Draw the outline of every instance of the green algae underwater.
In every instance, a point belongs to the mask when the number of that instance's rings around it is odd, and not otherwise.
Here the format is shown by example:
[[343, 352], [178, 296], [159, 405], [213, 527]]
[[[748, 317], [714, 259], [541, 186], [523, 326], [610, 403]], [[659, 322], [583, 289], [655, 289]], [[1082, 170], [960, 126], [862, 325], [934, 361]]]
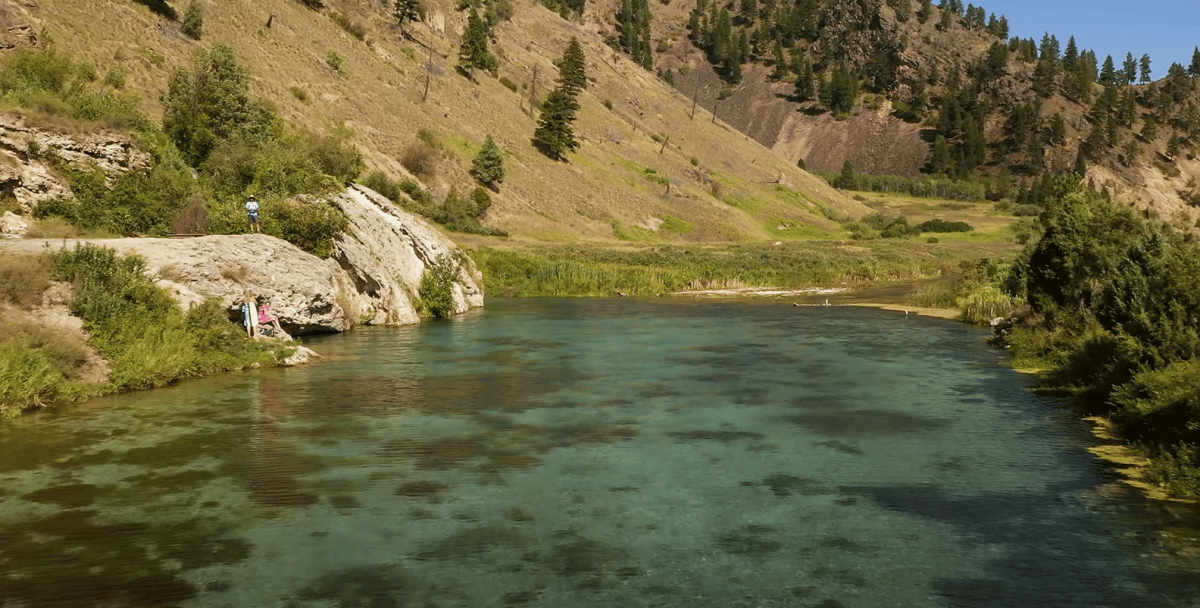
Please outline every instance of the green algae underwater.
[[260, 370], [187, 381], [166, 389], [116, 396], [21, 417], [0, 427], [0, 606], [99, 607], [125, 606], [452, 607], [497, 606], [1200, 606], [1200, 515], [1191, 507], [1146, 501], [1085, 449], [1095, 441], [1069, 405], [1025, 391], [1026, 379], [1001, 364], [1004, 354], [985, 345], [986, 333], [954, 323], [852, 307], [792, 307], [776, 302], [533, 299], [490, 301], [486, 310], [410, 328], [368, 328], [308, 341], [325, 361], [302, 368]]

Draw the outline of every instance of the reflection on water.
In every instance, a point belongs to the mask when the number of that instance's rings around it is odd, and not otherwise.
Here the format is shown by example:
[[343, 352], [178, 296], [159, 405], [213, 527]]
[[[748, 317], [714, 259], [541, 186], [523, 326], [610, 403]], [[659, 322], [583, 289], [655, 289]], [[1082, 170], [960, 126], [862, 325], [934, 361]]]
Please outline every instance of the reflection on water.
[[1024, 379], [996, 364], [1002, 354], [985, 346], [981, 332], [949, 323], [870, 310], [627, 300], [492, 301], [486, 313], [404, 329], [366, 329], [314, 341], [327, 360], [306, 368], [227, 375], [23, 417], [0, 431], [0, 606], [293, 606], [297, 607], [474, 606], [1197, 606], [1200, 595], [1200, 542], [1193, 508], [1147, 502], [1130, 492], [1087, 452], [1088, 430], [1065, 407], [1023, 391]]

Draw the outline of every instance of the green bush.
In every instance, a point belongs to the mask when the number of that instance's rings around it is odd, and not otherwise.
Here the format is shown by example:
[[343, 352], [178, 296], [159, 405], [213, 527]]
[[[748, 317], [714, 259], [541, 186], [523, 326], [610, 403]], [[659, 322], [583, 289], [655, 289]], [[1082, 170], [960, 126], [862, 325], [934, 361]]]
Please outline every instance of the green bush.
[[453, 287], [457, 272], [455, 265], [448, 258], [444, 258], [426, 267], [419, 285], [419, 297], [422, 308], [431, 315], [438, 318], [446, 317], [454, 312]]
[[239, 328], [218, 312], [219, 304], [206, 303], [185, 314], [168, 292], [156, 286], [146, 274], [144, 262], [137, 256], [118, 256], [113, 250], [85, 243], [72, 250], [63, 249], [50, 255], [59, 278], [74, 282], [75, 295], [70, 305], [73, 313], [81, 318], [94, 346], [108, 359], [111, 369], [109, 383], [114, 391], [164, 385], [181, 378], [222, 370], [275, 362], [278, 355], [268, 343], [230, 340], [230, 336], [241, 333]]
[[202, 35], [204, 15], [203, 12], [203, 7], [199, 0], [192, 0], [185, 11], [184, 17], [181, 26], [181, 32], [187, 36], [195, 40], [200, 40]]
[[264, 201], [262, 213], [263, 232], [285, 240], [318, 257], [325, 258], [331, 255], [334, 243], [334, 237], [348, 228], [349, 222], [345, 216], [331, 205], [323, 201], [273, 200], [268, 198], [269, 202]]
[[8, 53], [0, 66], [0, 93], [11, 103], [47, 117], [64, 116], [80, 120], [98, 122], [110, 127], [146, 129], [150, 128], [150, 122], [138, 109], [139, 103], [136, 94], [99, 90], [95, 84], [95, 68], [87, 64], [78, 64], [51, 44], [39, 49], [22, 49]]
[[0, 342], [0, 419], [18, 415], [22, 409], [42, 406], [57, 399], [64, 380], [62, 374], [56, 370], [48, 357], [37, 349], [31, 349], [17, 340], [7, 339]]
[[932, 219], [917, 225], [913, 228], [919, 232], [943, 233], [964, 232], [971, 232], [975, 229], [969, 223], [962, 221], [947, 221], [940, 219]]
[[377, 192], [392, 201], [393, 203], [400, 204], [401, 198], [404, 193], [399, 182], [394, 181], [381, 171], [377, 171], [368, 175], [363, 181], [363, 185]]
[[471, 174], [482, 183], [495, 190], [504, 179], [505, 173], [502, 153], [489, 134], [478, 154], [473, 158]]

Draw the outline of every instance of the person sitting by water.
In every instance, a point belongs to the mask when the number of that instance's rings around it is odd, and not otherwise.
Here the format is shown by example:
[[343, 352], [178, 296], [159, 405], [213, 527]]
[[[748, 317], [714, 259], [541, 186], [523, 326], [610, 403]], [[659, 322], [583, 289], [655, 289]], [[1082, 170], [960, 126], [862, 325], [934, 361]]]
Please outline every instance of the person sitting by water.
[[[271, 326], [263, 328], [264, 335], [273, 336], [282, 332], [277, 317], [270, 314], [270, 303], [264, 303], [258, 310], [258, 325]], [[270, 327], [274, 328], [272, 331]]]

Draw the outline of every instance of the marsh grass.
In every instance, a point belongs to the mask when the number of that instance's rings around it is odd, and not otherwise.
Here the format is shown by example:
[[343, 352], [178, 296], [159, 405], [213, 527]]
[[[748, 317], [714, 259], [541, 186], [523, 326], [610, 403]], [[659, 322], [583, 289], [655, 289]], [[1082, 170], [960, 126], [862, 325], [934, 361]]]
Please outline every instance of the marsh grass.
[[513, 296], [583, 296], [610, 295], [616, 292], [654, 294], [732, 286], [796, 288], [876, 281], [925, 279], [936, 277], [941, 273], [938, 263], [917, 251], [885, 246], [849, 249], [836, 243], [815, 242], [777, 246], [761, 245], [706, 247], [661, 246], [636, 249], [607, 249], [567, 246], [527, 251], [493, 248], [478, 248], [469, 252], [484, 275], [485, 287], [489, 293]]

